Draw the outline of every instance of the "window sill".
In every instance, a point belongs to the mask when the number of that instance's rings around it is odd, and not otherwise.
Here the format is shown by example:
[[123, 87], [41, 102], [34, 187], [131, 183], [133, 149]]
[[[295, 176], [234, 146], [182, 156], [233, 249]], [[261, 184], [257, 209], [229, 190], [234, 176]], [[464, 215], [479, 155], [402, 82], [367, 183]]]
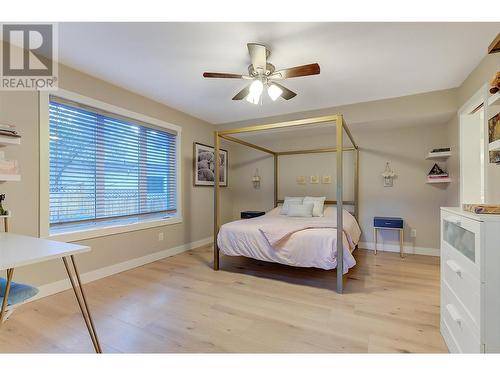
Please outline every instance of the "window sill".
[[75, 228], [64, 228], [52, 229], [48, 237], [51, 240], [66, 242], [72, 242], [89, 239], [124, 233], [146, 229], [163, 226], [182, 223], [182, 217], [159, 218], [138, 218], [118, 220], [114, 220], [109, 222], [91, 223], [81, 227]]

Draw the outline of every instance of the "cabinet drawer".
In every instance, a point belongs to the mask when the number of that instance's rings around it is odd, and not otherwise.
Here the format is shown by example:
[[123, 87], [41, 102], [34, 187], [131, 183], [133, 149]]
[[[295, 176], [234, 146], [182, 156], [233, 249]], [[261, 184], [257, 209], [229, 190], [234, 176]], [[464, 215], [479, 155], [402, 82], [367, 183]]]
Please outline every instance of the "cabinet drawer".
[[442, 282], [441, 287], [441, 319], [447, 328], [459, 351], [466, 353], [479, 353], [481, 349], [479, 331], [475, 326], [459, 301], [453, 294], [446, 282]]
[[442, 248], [446, 248], [457, 253], [457, 258], [462, 260], [463, 267], [467, 267], [476, 279], [479, 279], [481, 237], [481, 222], [466, 217], [444, 212], [442, 213], [441, 234], [441, 242]]
[[478, 278], [474, 274], [470, 272], [469, 262], [462, 259], [456, 251], [444, 248], [441, 254], [441, 276], [463, 305], [465, 310], [468, 312], [473, 322], [478, 330], [480, 327], [480, 292], [481, 284]]

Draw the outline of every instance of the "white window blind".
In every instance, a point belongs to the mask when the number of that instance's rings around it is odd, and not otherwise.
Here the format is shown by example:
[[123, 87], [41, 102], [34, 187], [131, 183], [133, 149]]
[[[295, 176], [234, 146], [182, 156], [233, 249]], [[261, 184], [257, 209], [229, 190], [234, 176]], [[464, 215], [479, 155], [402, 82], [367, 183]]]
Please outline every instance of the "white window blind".
[[174, 216], [177, 210], [176, 151], [177, 135], [133, 120], [51, 96], [49, 106], [50, 134], [50, 226], [62, 224], [162, 213]]

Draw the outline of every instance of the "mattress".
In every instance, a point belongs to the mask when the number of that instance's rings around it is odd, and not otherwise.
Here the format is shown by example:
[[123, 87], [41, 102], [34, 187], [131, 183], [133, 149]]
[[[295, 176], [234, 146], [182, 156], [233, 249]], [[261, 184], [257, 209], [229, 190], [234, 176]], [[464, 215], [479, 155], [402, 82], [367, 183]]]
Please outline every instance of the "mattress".
[[[336, 218], [336, 207], [326, 207], [323, 217], [307, 218], [290, 217], [279, 214], [280, 206], [262, 216], [255, 218], [231, 222], [221, 226], [217, 239], [218, 246], [222, 253], [229, 256], [243, 256], [260, 260], [301, 267], [313, 267], [328, 270], [337, 268], [337, 241]], [[348, 212], [343, 210], [343, 234], [342, 243], [344, 264], [342, 273], [347, 273], [356, 263], [352, 253], [359, 240], [361, 231], [354, 217]], [[300, 230], [295, 230], [278, 243], [273, 246], [263, 232], [263, 228], [291, 226], [296, 229], [301, 220], [307, 228]]]

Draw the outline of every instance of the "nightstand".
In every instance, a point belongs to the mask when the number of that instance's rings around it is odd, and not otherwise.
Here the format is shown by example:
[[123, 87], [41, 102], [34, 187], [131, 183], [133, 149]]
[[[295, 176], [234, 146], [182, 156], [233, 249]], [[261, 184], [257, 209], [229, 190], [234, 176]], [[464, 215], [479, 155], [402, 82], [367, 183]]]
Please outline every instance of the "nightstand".
[[241, 214], [241, 219], [248, 219], [257, 217], [265, 215], [265, 212], [263, 211], [242, 211]]
[[378, 230], [395, 230], [399, 231], [400, 249], [400, 255], [402, 259], [404, 256], [404, 251], [403, 246], [404, 240], [404, 236], [403, 232], [404, 228], [404, 222], [402, 218], [392, 217], [374, 217], [374, 240], [375, 244], [374, 253], [377, 254], [377, 244]]

